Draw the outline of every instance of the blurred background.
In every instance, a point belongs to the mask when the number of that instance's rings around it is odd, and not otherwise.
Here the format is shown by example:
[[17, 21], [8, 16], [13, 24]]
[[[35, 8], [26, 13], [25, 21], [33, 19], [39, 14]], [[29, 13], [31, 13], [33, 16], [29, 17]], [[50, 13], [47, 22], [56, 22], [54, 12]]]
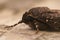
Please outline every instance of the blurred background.
[[60, 9], [60, 0], [0, 0], [0, 24], [12, 25], [16, 23], [20, 20], [21, 20], [23, 13], [28, 10], [32, 8], [33, 7], [39, 7], [43, 6], [48, 7], [51, 9]]

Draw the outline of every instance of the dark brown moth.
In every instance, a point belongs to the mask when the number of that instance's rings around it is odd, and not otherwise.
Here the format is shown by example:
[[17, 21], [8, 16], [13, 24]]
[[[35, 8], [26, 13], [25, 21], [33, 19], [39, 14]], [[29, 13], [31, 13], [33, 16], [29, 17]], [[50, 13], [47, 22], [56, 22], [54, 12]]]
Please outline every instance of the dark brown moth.
[[59, 30], [60, 28], [60, 14], [58, 10], [52, 10], [47, 7], [37, 7], [33, 8], [23, 14], [22, 19], [22, 20], [15, 24], [10, 27], [13, 27], [21, 23], [24, 23], [30, 26], [28, 27], [31, 27], [31, 29], [35, 30], [39, 29], [37, 30]]

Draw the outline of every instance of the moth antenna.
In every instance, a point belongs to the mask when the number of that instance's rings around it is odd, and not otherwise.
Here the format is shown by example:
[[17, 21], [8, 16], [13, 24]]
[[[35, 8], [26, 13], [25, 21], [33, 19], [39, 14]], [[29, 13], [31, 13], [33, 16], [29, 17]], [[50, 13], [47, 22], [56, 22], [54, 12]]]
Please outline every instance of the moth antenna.
[[15, 24], [10, 26], [11, 27], [13, 27], [23, 22], [22, 20], [20, 21], [19, 22]]

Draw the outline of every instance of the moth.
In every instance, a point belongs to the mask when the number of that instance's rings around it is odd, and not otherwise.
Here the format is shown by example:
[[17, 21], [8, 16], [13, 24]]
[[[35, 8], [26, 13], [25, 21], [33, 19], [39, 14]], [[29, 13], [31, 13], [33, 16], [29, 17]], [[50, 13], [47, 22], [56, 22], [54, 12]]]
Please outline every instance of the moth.
[[12, 27], [13, 27], [21, 23], [26, 23], [24, 24], [30, 25], [28, 26], [32, 28], [31, 29], [35, 30], [39, 29], [37, 30], [59, 30], [60, 28], [60, 11], [58, 10], [54, 10], [47, 7], [34, 7], [36, 8], [32, 8], [24, 13], [22, 17], [22, 20], [21, 20], [17, 23], [13, 25], [9, 26]]

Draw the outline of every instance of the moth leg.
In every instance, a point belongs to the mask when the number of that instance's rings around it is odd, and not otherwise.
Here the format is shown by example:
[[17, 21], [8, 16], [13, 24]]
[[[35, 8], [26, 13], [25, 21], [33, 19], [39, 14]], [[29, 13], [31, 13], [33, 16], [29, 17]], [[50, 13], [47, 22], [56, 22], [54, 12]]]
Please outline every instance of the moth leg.
[[36, 33], [36, 34], [40, 31], [39, 28], [38, 24], [37, 26], [36, 24], [36, 30], [37, 28]]
[[37, 30], [36, 25], [35, 26], [34, 22], [30, 22], [32, 23], [29, 23], [29, 27], [33, 28], [31, 29], [33, 30]]

